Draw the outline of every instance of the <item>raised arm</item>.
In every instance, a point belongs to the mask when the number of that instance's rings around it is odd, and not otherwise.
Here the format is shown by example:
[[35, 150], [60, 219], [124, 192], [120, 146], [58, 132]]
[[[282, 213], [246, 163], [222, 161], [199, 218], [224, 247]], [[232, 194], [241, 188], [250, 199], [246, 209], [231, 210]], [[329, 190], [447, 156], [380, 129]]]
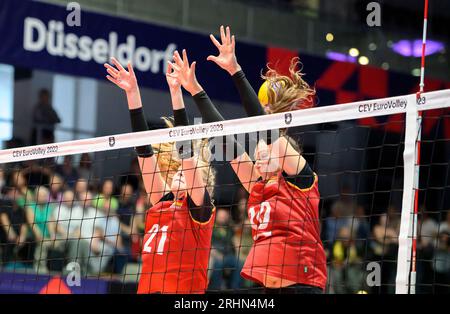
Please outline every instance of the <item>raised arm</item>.
[[260, 103], [256, 93], [248, 81], [242, 69], [237, 60], [235, 52], [235, 36], [231, 34], [231, 30], [228, 26], [224, 30], [224, 26], [220, 26], [220, 31], [221, 43], [213, 36], [215, 35], [210, 34], [210, 39], [217, 48], [219, 52], [219, 56], [208, 56], [206, 60], [215, 62], [220, 67], [229, 73], [239, 93], [242, 104], [248, 116], [264, 115], [265, 113]]
[[[203, 118], [206, 123], [225, 120], [214, 105], [206, 93], [196, 79], [195, 70], [195, 61], [190, 67], [187, 65], [187, 54], [185, 50], [183, 50], [183, 59], [176, 51], [174, 55], [173, 73], [169, 74], [173, 77], [178, 79], [183, 87], [191, 94]], [[256, 181], [259, 175], [254, 170], [254, 165], [252, 160], [242, 147], [234, 138], [234, 136], [226, 136], [225, 138], [226, 144], [232, 144], [234, 154], [230, 164], [246, 190], [250, 191], [253, 185]]]
[[[266, 115], [266, 114], [260, 103], [256, 93], [246, 78], [244, 73], [236, 58], [235, 51], [235, 37], [231, 33], [231, 28], [220, 26], [221, 44], [211, 33], [210, 38], [219, 51], [219, 56], [210, 56], [206, 59], [214, 62], [220, 67], [229, 73], [239, 93], [241, 101], [248, 116]], [[271, 146], [271, 155], [277, 158], [285, 173], [289, 175], [297, 175], [304, 167], [307, 161], [294, 148], [285, 137], [280, 137]], [[271, 144], [270, 140], [267, 144]]]
[[281, 166], [282, 170], [289, 176], [296, 176], [302, 171], [306, 164], [306, 160], [293, 146], [287, 139], [286, 137], [282, 136], [272, 143], [271, 148], [271, 152], [272, 158], [276, 158]]
[[[147, 131], [148, 127], [144, 113], [139, 89], [134, 71], [131, 63], [128, 63], [128, 71], [124, 69], [120, 63], [114, 57], [111, 60], [115, 67], [108, 64], [104, 65], [108, 71], [107, 79], [119, 87], [123, 89], [126, 93], [130, 115], [132, 130], [134, 132]], [[166, 192], [166, 184], [162, 177], [152, 148], [149, 144], [145, 146], [137, 147], [136, 150], [143, 180], [146, 191], [150, 196], [151, 203], [155, 204], [163, 197]]]
[[[202, 169], [198, 165], [197, 157], [194, 156], [192, 141], [181, 141], [177, 143], [177, 150], [182, 162], [183, 175], [185, 176], [187, 192], [193, 202], [199, 206], [203, 204], [205, 197], [205, 193], [208, 179], [203, 177]], [[175, 77], [172, 76], [173, 72], [173, 64], [169, 62], [166, 74], [166, 77], [170, 92], [172, 103], [172, 107], [174, 116], [175, 126], [188, 126], [189, 122], [183, 99], [180, 81]], [[189, 64], [186, 55], [186, 61], [183, 65], [183, 67], [189, 67]], [[189, 68], [195, 71], [195, 62]]]

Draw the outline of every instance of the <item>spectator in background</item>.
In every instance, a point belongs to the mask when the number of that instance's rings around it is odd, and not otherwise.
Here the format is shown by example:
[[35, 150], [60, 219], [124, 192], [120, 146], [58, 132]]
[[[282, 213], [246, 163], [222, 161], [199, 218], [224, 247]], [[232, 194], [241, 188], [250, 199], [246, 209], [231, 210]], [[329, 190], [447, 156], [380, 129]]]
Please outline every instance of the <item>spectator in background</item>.
[[[78, 196], [74, 201], [75, 211], [82, 209], [82, 219], [80, 229], [81, 236], [80, 237], [80, 241], [86, 242], [89, 246], [89, 253], [87, 261], [82, 259], [82, 263], [83, 263], [87, 269], [88, 274], [91, 274], [95, 276], [99, 274], [97, 270], [94, 271], [91, 269], [89, 261], [92, 253], [91, 244], [95, 235], [95, 224], [97, 220], [97, 210], [92, 205], [93, 196], [91, 192], [87, 188], [87, 184], [84, 180], [79, 180], [79, 186], [80, 190]], [[86, 191], [84, 192], [80, 191], [86, 186]]]
[[62, 201], [63, 195], [64, 182], [62, 177], [59, 175], [55, 173], [56, 174], [53, 174], [50, 180], [50, 202], [54, 204], [56, 206]]
[[125, 184], [121, 186], [121, 191], [117, 213], [120, 223], [120, 227], [124, 250], [128, 257], [131, 256], [131, 249], [133, 229], [133, 225], [134, 215], [136, 210], [135, 205], [136, 202], [134, 197], [133, 188], [130, 184]]
[[134, 191], [138, 191], [140, 186], [142, 182], [141, 172], [138, 160], [135, 158], [133, 158], [130, 163], [130, 167], [129, 171], [126, 172], [121, 175], [120, 184], [121, 186], [125, 184], [130, 184], [133, 188]]
[[92, 175], [91, 171], [92, 166], [92, 162], [91, 157], [89, 153], [83, 153], [80, 158], [79, 166], [78, 168], [78, 172], [79, 178], [89, 181]]
[[39, 92], [39, 99], [33, 110], [33, 117], [32, 140], [32, 145], [53, 143], [55, 141], [54, 132], [56, 124], [60, 123], [61, 121], [57, 113], [52, 106], [50, 100], [50, 94], [49, 90], [45, 89], [41, 89]]
[[[111, 265], [115, 271], [119, 273], [125, 265], [123, 258], [123, 249], [122, 240], [120, 236], [120, 222], [113, 209], [112, 206], [107, 206], [111, 202], [107, 201], [101, 206], [97, 206], [96, 211], [92, 240], [91, 241], [91, 251], [89, 261], [89, 266], [94, 274], [105, 272], [110, 270]], [[117, 257], [116, 261], [113, 257]]]
[[74, 193], [70, 190], [64, 192], [60, 206], [53, 212], [54, 220], [57, 224], [58, 243], [66, 258], [66, 264], [73, 262], [77, 262], [80, 266], [80, 271], [82, 276], [86, 275], [88, 271], [88, 261], [90, 250], [90, 239], [83, 239], [81, 233], [83, 224], [87, 226], [94, 222], [95, 212], [85, 213], [83, 202], [78, 201], [74, 201]]
[[240, 288], [241, 282], [240, 272], [242, 268], [243, 264], [236, 255], [234, 244], [234, 229], [231, 225], [230, 213], [228, 209], [218, 208], [216, 216], [215, 226], [212, 237], [212, 247], [210, 261], [212, 265], [212, 271], [210, 277], [209, 290], [230, 289], [236, 289]]
[[149, 194], [146, 192], [144, 187], [142, 186], [139, 190], [139, 194], [137, 199], [136, 202], [136, 210], [134, 220], [134, 224], [140, 234], [143, 234], [145, 227], [145, 214], [148, 209], [152, 206], [150, 200]]
[[10, 186], [12, 186], [12, 190], [11, 192], [12, 198], [20, 208], [25, 208], [26, 204], [28, 204], [34, 201], [34, 194], [32, 190], [28, 189], [27, 182], [21, 170], [15, 170], [10, 174], [9, 178]]
[[401, 213], [395, 205], [389, 205], [387, 211], [387, 217], [388, 225], [395, 230], [397, 230], [397, 235], [398, 235], [400, 228], [400, 223]]
[[[237, 254], [239, 261], [240, 266], [244, 265], [246, 259], [249, 253], [254, 241], [252, 235], [252, 226], [247, 215], [244, 220], [237, 224], [235, 230], [236, 230], [234, 238], [235, 247], [237, 248]], [[254, 282], [241, 278], [241, 286], [244, 288], [249, 288], [257, 286]], [[247, 200], [245, 199], [240, 202], [239, 208], [242, 206], [243, 210], [247, 211], [247, 205], [246, 207]]]
[[370, 229], [370, 225], [365, 212], [365, 208], [361, 205], [357, 205], [355, 208], [355, 212], [353, 217], [352, 226], [352, 233], [351, 231], [353, 241], [355, 246], [357, 250], [358, 256], [364, 259], [366, 258], [370, 234], [371, 233]]
[[22, 173], [25, 179], [25, 183], [30, 189], [34, 189], [38, 186], [48, 186], [50, 182], [51, 176], [53, 175], [53, 171], [49, 167], [49, 161], [47, 161], [47, 165], [45, 160], [39, 162], [39, 163], [35, 160], [30, 160], [23, 162], [24, 166], [22, 169]]
[[445, 294], [450, 293], [450, 232], [446, 230], [439, 232], [438, 238], [437, 245], [434, 255], [433, 262], [433, 266], [435, 273], [435, 279], [434, 286], [435, 284], [435, 289], [434, 293]]
[[138, 189], [139, 193], [136, 201], [135, 212], [132, 225], [133, 225], [133, 231], [131, 239], [132, 243], [131, 251], [134, 259], [139, 260], [141, 256], [141, 246], [142, 238], [144, 234], [145, 230], [145, 213], [151, 206], [149, 195], [145, 190], [146, 189], [142, 186]]
[[449, 232], [450, 234], [450, 209], [448, 209], [446, 214], [445, 221], [444, 221], [440, 224], [439, 231], [442, 232]]
[[92, 197], [88, 198], [88, 192], [89, 194], [88, 185], [88, 181], [87, 181], [83, 179], [78, 179], [76, 183], [75, 182], [74, 192], [74, 196], [75, 200], [80, 201], [91, 203], [92, 201]]
[[71, 155], [68, 155], [64, 156], [63, 164], [56, 167], [56, 172], [63, 177], [65, 183], [72, 189], [79, 178], [78, 171], [74, 166], [73, 163], [73, 158]]
[[56, 238], [56, 225], [54, 220], [52, 219], [53, 207], [49, 202], [49, 190], [42, 186], [36, 188], [36, 197], [35, 202], [26, 207], [25, 209], [28, 226], [31, 231], [33, 238], [36, 243], [36, 248], [34, 257], [35, 267], [38, 272], [41, 271], [45, 272], [48, 271], [47, 266], [47, 257], [49, 250], [54, 249], [54, 241]]
[[419, 231], [418, 233], [420, 237], [420, 241], [423, 246], [426, 246], [430, 244], [434, 245], [435, 240], [437, 235], [439, 231], [439, 226], [437, 222], [432, 218], [426, 210], [427, 209], [423, 208], [421, 209], [422, 215], [422, 220], [420, 224], [419, 225]]
[[352, 236], [351, 228], [343, 227], [339, 230], [337, 238], [333, 245], [331, 252], [331, 262], [329, 270], [330, 283], [330, 292], [339, 294], [354, 293], [364, 288], [364, 266], [361, 257], [358, 253], [357, 247]]
[[325, 238], [326, 240], [324, 244], [327, 248], [331, 249], [332, 248], [338, 232], [342, 228], [351, 228], [352, 222], [352, 218], [349, 214], [349, 208], [346, 208], [346, 203], [339, 200], [332, 205], [331, 210], [330, 217], [326, 218], [324, 226], [325, 230]]
[[[241, 186], [236, 190], [234, 198], [230, 201], [233, 203], [231, 214], [231, 217], [233, 225], [234, 231], [235, 229], [233, 240], [237, 257], [238, 257], [240, 265], [244, 264], [247, 257], [254, 242], [252, 234], [252, 228], [248, 216], [247, 206], [248, 192]], [[241, 278], [241, 284], [242, 288], [249, 288], [257, 286], [251, 281]]]
[[114, 184], [112, 180], [111, 179], [107, 179], [102, 183], [101, 193], [97, 196], [93, 202], [93, 206], [98, 209], [102, 209], [105, 211], [110, 212], [110, 210], [112, 214], [116, 214], [117, 211], [119, 206], [119, 203], [116, 197], [113, 196], [114, 188]]
[[381, 215], [378, 222], [373, 229], [373, 240], [371, 243], [371, 247], [374, 257], [374, 261], [380, 263], [382, 272], [381, 277], [381, 282], [380, 293], [392, 293], [394, 292], [393, 288], [395, 280], [396, 268], [396, 264], [398, 248], [399, 222], [395, 213], [395, 209], [393, 207], [386, 213]]
[[417, 255], [417, 260], [416, 264], [417, 270], [417, 287], [416, 291], [419, 293], [434, 293], [433, 288], [436, 283], [435, 263], [434, 259], [438, 241], [438, 234], [441, 229], [442, 232], [442, 224], [441, 226], [429, 215], [424, 206], [421, 206], [419, 219], [418, 230]]
[[30, 238], [27, 238], [27, 231], [25, 213], [23, 207], [20, 207], [14, 199], [15, 195], [15, 189], [7, 189], [6, 187], [2, 189], [2, 194], [0, 198], [0, 261], [6, 268], [11, 267], [15, 269], [33, 266], [33, 257], [35, 245]]

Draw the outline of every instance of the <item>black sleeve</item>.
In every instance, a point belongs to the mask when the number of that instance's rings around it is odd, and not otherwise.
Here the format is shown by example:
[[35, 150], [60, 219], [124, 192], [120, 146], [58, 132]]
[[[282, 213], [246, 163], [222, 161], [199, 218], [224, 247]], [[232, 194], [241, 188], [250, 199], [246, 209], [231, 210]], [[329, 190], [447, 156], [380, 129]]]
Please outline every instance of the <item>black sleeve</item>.
[[181, 108], [183, 109], [173, 110], [175, 126], [187, 126], [189, 125], [189, 121], [186, 110], [185, 108]]
[[210, 197], [208, 192], [206, 191], [205, 190], [205, 195], [203, 203], [201, 206], [196, 205], [192, 200], [188, 194], [187, 198], [187, 202], [190, 213], [193, 220], [200, 223], [204, 223], [210, 220], [212, 214], [214, 209], [214, 205], [213, 205]]
[[292, 176], [291, 176], [287, 174], [283, 171], [283, 176], [285, 180], [297, 186], [298, 188], [303, 189], [309, 188], [313, 185], [315, 180], [315, 176], [313, 172], [308, 163], [307, 162], [302, 170], [301, 170], [299, 174]]
[[197, 106], [197, 107], [200, 112], [203, 119], [205, 123], [207, 123], [219, 121], [223, 121], [225, 120], [221, 114], [219, 112], [208, 96], [205, 91], [202, 91], [193, 96], [194, 103], [195, 102]]
[[[264, 115], [266, 114], [264, 110], [259, 101], [258, 97], [256, 93], [248, 81], [243, 71], [241, 70], [233, 75], [232, 79], [238, 91], [240, 96], [241, 102], [246, 112], [249, 117], [254, 116]], [[272, 143], [271, 132], [267, 133], [266, 141], [267, 145]]]
[[[147, 131], [149, 129], [145, 118], [143, 109], [141, 106], [141, 108], [129, 110], [132, 129], [133, 132]], [[154, 154], [153, 150], [150, 144], [145, 146], [135, 147], [138, 156], [143, 158], [150, 157]]]
[[[185, 159], [192, 158], [194, 155], [193, 143], [192, 140], [184, 140], [180, 141], [176, 141], [176, 148], [180, 158]], [[174, 116], [175, 126], [188, 126], [189, 124], [189, 120], [185, 108], [181, 108], [183, 109], [173, 110]]]
[[[219, 112], [208, 96], [205, 91], [202, 91], [193, 96], [194, 101], [196, 104], [200, 112], [205, 123], [215, 122], [219, 121], [223, 121], [225, 120]], [[235, 139], [233, 135], [229, 135], [225, 136], [222, 143], [224, 143], [223, 150], [226, 154], [228, 144], [232, 144], [234, 148], [233, 153], [234, 151], [233, 160], [244, 153], [244, 149]]]
[[262, 107], [259, 101], [258, 97], [256, 93], [248, 81], [243, 71], [241, 70], [233, 75], [232, 79], [238, 91], [240, 96], [241, 102], [248, 116], [252, 116], [265, 115], [265, 112]]

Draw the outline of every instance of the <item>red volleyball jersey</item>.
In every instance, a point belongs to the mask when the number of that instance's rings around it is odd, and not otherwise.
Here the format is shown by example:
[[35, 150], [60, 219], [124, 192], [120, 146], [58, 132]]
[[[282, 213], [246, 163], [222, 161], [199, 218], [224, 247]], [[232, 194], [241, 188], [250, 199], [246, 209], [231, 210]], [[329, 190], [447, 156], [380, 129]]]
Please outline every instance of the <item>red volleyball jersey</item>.
[[316, 174], [312, 187], [305, 189], [301, 189], [295, 185], [285, 180], [284, 176], [281, 174], [276, 177], [256, 183], [250, 194], [248, 202], [248, 213], [252, 227], [252, 231], [254, 242], [241, 273], [244, 278], [263, 284], [266, 276], [280, 278], [302, 284], [325, 288], [327, 275], [326, 260], [325, 252], [320, 237], [319, 212], [319, 202], [320, 196], [318, 188], [318, 180]]
[[143, 240], [142, 255], [142, 268], [138, 288], [138, 293], [204, 293], [208, 285], [207, 272], [215, 213], [214, 208], [209, 220], [203, 223], [195, 221], [191, 215], [187, 203], [187, 199], [183, 198], [176, 201], [162, 201], [148, 210], [146, 217], [145, 235]]

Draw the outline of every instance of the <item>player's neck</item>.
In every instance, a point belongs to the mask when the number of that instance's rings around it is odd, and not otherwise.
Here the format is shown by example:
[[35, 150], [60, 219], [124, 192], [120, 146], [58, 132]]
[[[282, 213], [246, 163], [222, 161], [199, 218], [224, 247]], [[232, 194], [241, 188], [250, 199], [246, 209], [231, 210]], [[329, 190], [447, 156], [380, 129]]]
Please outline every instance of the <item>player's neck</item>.
[[186, 195], [186, 191], [182, 190], [180, 191], [175, 191], [173, 192], [174, 196], [174, 199], [177, 200], [185, 197]]
[[265, 182], [266, 181], [277, 178], [278, 176], [278, 172], [270, 172], [262, 174], [262, 178]]

